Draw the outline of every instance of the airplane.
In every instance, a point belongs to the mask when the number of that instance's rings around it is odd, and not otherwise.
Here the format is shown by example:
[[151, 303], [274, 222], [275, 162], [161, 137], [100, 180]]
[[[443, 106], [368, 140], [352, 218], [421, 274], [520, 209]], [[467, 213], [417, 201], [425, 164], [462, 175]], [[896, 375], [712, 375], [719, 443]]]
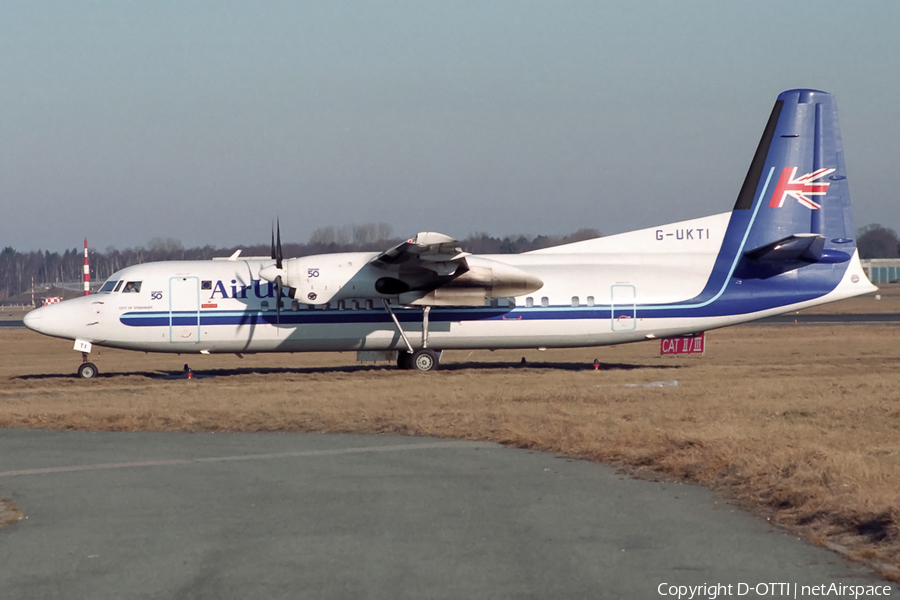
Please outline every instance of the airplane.
[[443, 349], [551, 348], [601, 346], [690, 335], [876, 291], [862, 270], [856, 245], [836, 104], [831, 93], [795, 88], [778, 96], [731, 212], [517, 254], [475, 255], [465, 252], [451, 236], [425, 231], [386, 251], [337, 253], [283, 259], [280, 225], [273, 231], [271, 257], [241, 259], [238, 252], [226, 259], [135, 264], [113, 274], [96, 293], [39, 308], [25, 315], [25, 326], [42, 334], [76, 341], [74, 349], [83, 353], [78, 375], [89, 380], [99, 372], [88, 356], [93, 346], [184, 354], [332, 351], [355, 351], [395, 358], [399, 368], [430, 371], [438, 367]]

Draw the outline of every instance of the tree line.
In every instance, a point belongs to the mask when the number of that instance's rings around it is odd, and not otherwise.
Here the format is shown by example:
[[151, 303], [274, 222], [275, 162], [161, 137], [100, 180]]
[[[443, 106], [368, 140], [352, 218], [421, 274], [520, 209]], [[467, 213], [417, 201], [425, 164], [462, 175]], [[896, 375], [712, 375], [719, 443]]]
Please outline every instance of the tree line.
[[896, 231], [878, 224], [871, 224], [861, 228], [857, 232], [857, 244], [861, 259], [882, 258], [897, 258], [900, 254], [900, 242]]
[[[58, 286], [63, 283], [76, 284], [83, 279], [83, 247], [60, 252], [42, 251], [20, 252], [11, 247], [5, 247], [0, 254], [0, 302], [31, 293], [32, 279], [37, 290]], [[240, 248], [243, 257], [270, 255], [271, 247], [267, 244], [221, 248], [208, 245], [201, 247], [185, 248], [179, 240], [168, 238], [152, 238], [146, 247], [138, 247], [121, 250], [109, 247], [104, 251], [89, 249], [90, 272], [92, 284], [104, 281], [117, 271], [130, 265], [148, 262], [172, 260], [206, 260], [216, 257], [228, 257]], [[322, 227], [312, 233], [307, 243], [283, 243], [283, 256], [292, 257], [337, 252], [386, 250], [405, 240], [394, 235], [390, 226], [383, 223], [334, 227]], [[481, 254], [515, 253], [599, 237], [598, 230], [585, 228], [564, 236], [537, 236], [517, 235], [497, 237], [480, 232], [471, 234], [460, 242], [466, 252]]]

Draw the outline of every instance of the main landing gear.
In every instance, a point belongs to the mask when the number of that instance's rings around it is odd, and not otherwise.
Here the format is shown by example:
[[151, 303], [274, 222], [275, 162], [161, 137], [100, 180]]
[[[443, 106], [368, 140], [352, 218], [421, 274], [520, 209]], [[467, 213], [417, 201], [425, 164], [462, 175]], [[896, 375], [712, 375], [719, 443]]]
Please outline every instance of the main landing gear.
[[383, 300], [384, 307], [391, 316], [400, 335], [407, 347], [408, 351], [402, 351], [398, 352], [397, 364], [398, 368], [406, 370], [416, 370], [425, 372], [437, 369], [439, 364], [440, 353], [428, 348], [428, 330], [430, 307], [425, 307], [423, 313], [422, 344], [421, 348], [414, 350], [399, 321], [390, 306], [387, 300]]
[[413, 369], [425, 372], [436, 369], [439, 364], [439, 357], [438, 353], [428, 348], [422, 348], [411, 353], [404, 351], [398, 353], [397, 365], [399, 369], [409, 370]]
[[77, 368], [77, 373], [80, 378], [87, 379], [91, 379], [97, 376], [98, 372], [99, 372], [95, 364], [88, 362], [88, 354], [83, 352], [82, 357], [83, 363]]

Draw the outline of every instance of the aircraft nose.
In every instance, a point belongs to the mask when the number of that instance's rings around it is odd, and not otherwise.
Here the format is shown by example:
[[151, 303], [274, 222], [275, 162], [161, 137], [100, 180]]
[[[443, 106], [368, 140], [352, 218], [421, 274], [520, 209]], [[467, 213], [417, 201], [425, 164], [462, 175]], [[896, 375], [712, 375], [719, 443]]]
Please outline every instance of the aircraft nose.
[[25, 326], [29, 329], [40, 332], [41, 331], [42, 315], [43, 308], [37, 308], [27, 313], [24, 317], [23, 321]]
[[90, 307], [81, 298], [90, 300], [89, 296], [69, 300], [35, 309], [26, 314], [23, 320], [25, 326], [29, 329], [50, 336], [73, 339], [84, 333], [84, 327], [87, 321], [85, 318], [88, 314], [85, 309]]

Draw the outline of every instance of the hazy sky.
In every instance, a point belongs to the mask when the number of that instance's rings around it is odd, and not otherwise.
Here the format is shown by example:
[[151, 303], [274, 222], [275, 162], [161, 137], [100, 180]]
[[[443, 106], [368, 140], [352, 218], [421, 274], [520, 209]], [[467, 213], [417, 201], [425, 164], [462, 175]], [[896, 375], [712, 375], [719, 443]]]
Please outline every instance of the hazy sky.
[[877, 221], [900, 230], [894, 162], [900, 154], [897, 101], [900, 95], [900, 3], [828, 1], [664, 2], [317, 2], [3, 1], [0, 9], [0, 247], [59, 250], [79, 246], [85, 236], [95, 248], [141, 246], [154, 237], [173, 237], [188, 246], [266, 243], [272, 219], [279, 214], [286, 241], [305, 241], [318, 226], [388, 222], [398, 236], [431, 229], [461, 238], [471, 232], [561, 234], [588, 226], [612, 233], [731, 210], [776, 95], [787, 88], [814, 87], [837, 95], [856, 227]]

